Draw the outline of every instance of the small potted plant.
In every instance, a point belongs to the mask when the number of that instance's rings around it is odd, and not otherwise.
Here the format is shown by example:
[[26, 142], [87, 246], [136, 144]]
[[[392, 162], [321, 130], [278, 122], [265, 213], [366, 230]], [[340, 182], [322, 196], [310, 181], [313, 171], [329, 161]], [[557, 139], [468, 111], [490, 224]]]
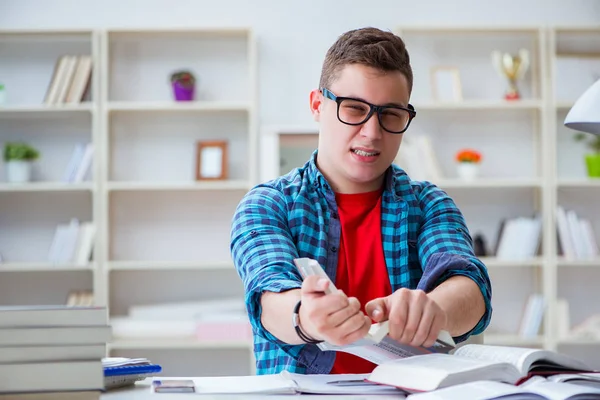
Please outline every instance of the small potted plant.
[[196, 78], [192, 72], [187, 70], [180, 70], [172, 73], [170, 79], [172, 87], [174, 97], [176, 101], [193, 101], [195, 97]]
[[31, 179], [32, 163], [39, 158], [40, 155], [38, 151], [26, 143], [18, 142], [7, 142], [4, 147], [4, 158], [7, 182], [14, 183], [18, 183], [29, 182]]
[[600, 135], [595, 135], [579, 132], [575, 136], [575, 140], [581, 142], [586, 142], [587, 147], [592, 151], [585, 155], [585, 159], [588, 175], [588, 177], [595, 178], [600, 178]]
[[462, 179], [469, 180], [473, 180], [479, 176], [479, 164], [482, 159], [481, 153], [476, 150], [472, 149], [463, 149], [456, 153], [456, 160], [458, 163], [457, 170], [458, 176]]

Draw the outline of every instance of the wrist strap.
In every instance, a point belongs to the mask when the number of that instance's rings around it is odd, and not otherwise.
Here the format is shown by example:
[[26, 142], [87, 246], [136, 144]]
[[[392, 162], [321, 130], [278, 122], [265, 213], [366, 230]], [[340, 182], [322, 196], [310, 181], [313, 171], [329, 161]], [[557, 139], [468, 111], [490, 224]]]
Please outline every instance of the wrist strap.
[[292, 322], [296, 332], [299, 337], [303, 341], [308, 344], [318, 344], [324, 341], [316, 340], [311, 338], [306, 334], [302, 331], [299, 325], [299, 312], [301, 304], [301, 300], [300, 299], [294, 308]]

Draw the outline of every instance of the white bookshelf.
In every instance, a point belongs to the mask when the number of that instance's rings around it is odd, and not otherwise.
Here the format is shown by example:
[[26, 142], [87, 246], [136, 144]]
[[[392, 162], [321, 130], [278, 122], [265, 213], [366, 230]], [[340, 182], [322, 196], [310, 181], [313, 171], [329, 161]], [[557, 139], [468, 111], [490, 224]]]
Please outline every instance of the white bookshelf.
[[[229, 228], [235, 207], [256, 180], [257, 100], [257, 57], [256, 40], [251, 29], [108, 30], [102, 34], [102, 102], [103, 162], [106, 167], [101, 178], [101, 194], [104, 210], [103, 250], [105, 289], [105, 301], [109, 306], [111, 317], [124, 317], [131, 306], [148, 304], [197, 301], [230, 296], [241, 296], [243, 292], [229, 254]], [[193, 356], [185, 368], [202, 372], [210, 369], [216, 358], [228, 358], [238, 369], [227, 367], [226, 372], [248, 374], [254, 371], [250, 340], [245, 342], [226, 340], [210, 342], [175, 337], [160, 339], [116, 338], [109, 348], [111, 355], [154, 354], [154, 360], [173, 374], [181, 368], [182, 352]], [[197, 141], [223, 140], [228, 140], [228, 179], [220, 181], [196, 181], [194, 172]], [[168, 79], [172, 71], [190, 69], [197, 78], [196, 99], [189, 102], [174, 102]], [[220, 374], [216, 366], [211, 374]]]
[[3, 61], [0, 66], [0, 77], [7, 90], [7, 102], [0, 106], [0, 142], [3, 146], [6, 141], [25, 141], [39, 150], [41, 155], [33, 171], [33, 182], [22, 184], [5, 184], [4, 163], [0, 167], [0, 218], [2, 222], [0, 237], [0, 252], [2, 259], [0, 266], [0, 304], [31, 304], [66, 303], [69, 292], [73, 290], [89, 290], [97, 293], [101, 290], [99, 267], [96, 259], [85, 265], [48, 262], [48, 253], [57, 225], [67, 223], [72, 218], [97, 223], [101, 220], [98, 198], [98, 162], [94, 163], [87, 178], [82, 183], [67, 183], [62, 181], [62, 176], [76, 144], [90, 142], [97, 145], [99, 119], [99, 74], [93, 74], [87, 94], [80, 104], [44, 104], [44, 98], [53, 77], [53, 72], [58, 58], [64, 54], [92, 56], [94, 65], [98, 65], [100, 56], [97, 32], [90, 30], [0, 30], [0, 45]]

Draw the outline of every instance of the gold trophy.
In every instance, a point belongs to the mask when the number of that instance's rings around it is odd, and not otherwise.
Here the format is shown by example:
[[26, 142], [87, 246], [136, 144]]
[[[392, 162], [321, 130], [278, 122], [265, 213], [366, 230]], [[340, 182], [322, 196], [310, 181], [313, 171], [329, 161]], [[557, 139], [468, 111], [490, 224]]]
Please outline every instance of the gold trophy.
[[508, 78], [509, 86], [505, 95], [505, 100], [517, 100], [521, 98], [517, 85], [517, 81], [521, 79], [527, 71], [530, 64], [529, 51], [522, 48], [517, 55], [496, 51], [492, 52], [492, 59], [494, 66], [502, 76]]

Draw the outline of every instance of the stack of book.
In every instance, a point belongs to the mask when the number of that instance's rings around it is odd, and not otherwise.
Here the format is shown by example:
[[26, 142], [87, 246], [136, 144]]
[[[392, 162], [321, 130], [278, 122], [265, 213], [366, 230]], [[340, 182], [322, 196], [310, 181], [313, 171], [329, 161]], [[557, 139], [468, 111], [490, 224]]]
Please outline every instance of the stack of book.
[[58, 306], [18, 306], [0, 307], [0, 395], [13, 394], [14, 399], [26, 399], [30, 398], [51, 399], [97, 399], [104, 388], [104, 377], [102, 361], [106, 354], [106, 344], [111, 340], [111, 328], [108, 324], [107, 310], [103, 307], [73, 307], [56, 305]]

